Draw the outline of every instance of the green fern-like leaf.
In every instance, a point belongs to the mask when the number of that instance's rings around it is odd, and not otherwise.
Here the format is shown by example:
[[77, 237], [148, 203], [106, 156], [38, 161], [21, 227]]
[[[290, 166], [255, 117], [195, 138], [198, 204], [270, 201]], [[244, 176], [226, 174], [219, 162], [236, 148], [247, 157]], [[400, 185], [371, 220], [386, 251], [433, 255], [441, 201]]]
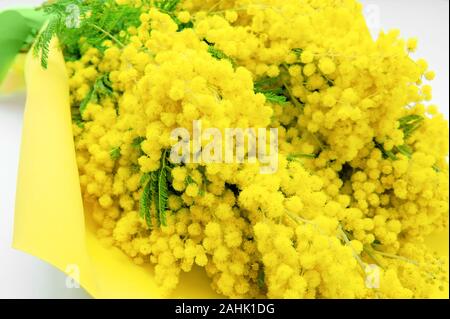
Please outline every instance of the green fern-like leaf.
[[33, 50], [34, 55], [38, 55], [41, 54], [41, 64], [43, 68], [48, 69], [48, 61], [51, 41], [58, 32], [61, 27], [58, 20], [52, 20], [48, 22], [46, 27], [37, 37]]
[[[108, 39], [120, 46], [125, 45], [120, 38], [120, 32], [132, 26], [138, 26], [140, 22], [139, 17], [141, 13], [141, 8], [130, 5], [120, 5], [114, 0], [57, 0], [51, 3], [44, 4], [41, 8], [49, 19], [47, 26], [37, 38], [34, 50], [35, 55], [41, 54], [41, 64], [45, 69], [48, 64], [48, 56], [50, 41], [54, 36], [58, 36], [64, 55], [67, 60], [71, 60], [78, 59], [87, 47], [95, 47], [102, 51], [105, 49], [103, 42]], [[81, 38], [85, 39], [84, 45], [79, 42]], [[68, 23], [72, 20], [73, 23]]]
[[167, 13], [172, 12], [173, 12], [181, 1], [182, 0], [162, 0], [158, 1], [155, 1], [155, 7], [156, 7], [162, 11]]
[[229, 57], [222, 51], [216, 48], [212, 45], [211, 44], [208, 48], [208, 53], [210, 53], [214, 58], [218, 60], [225, 59], [229, 59]]
[[172, 19], [178, 26], [178, 30], [179, 32], [185, 29], [189, 28], [193, 28], [194, 25], [191, 21], [187, 23], [182, 23], [178, 18], [175, 12], [178, 5], [181, 1], [182, 0], [162, 0], [158, 1], [155, 1], [154, 5], [157, 8], [162, 12], [168, 14]]
[[168, 205], [168, 198], [169, 194], [167, 182], [167, 168], [166, 170], [165, 168], [160, 171], [158, 183], [158, 205], [159, 219], [160, 225], [165, 226], [167, 226], [166, 216], [166, 212]]
[[140, 181], [140, 185], [141, 187], [145, 186], [149, 183], [151, 178], [151, 174], [150, 173], [146, 173], [142, 175]]
[[254, 89], [255, 93], [260, 93], [264, 95], [266, 99], [266, 101], [270, 103], [283, 105], [287, 103], [287, 98], [284, 94], [284, 91], [280, 84], [280, 80], [277, 76], [276, 78], [265, 78], [255, 82], [254, 85]]
[[146, 222], [148, 227], [150, 228], [152, 227], [151, 214], [152, 197], [153, 197], [152, 191], [150, 183], [147, 183], [144, 188], [140, 199], [140, 215]]
[[96, 79], [93, 86], [81, 103], [79, 107], [80, 114], [82, 115], [86, 109], [89, 103], [93, 101], [99, 101], [101, 97], [110, 96], [114, 93], [111, 87], [112, 84], [110, 83], [108, 75], [102, 75]]
[[266, 288], [265, 279], [265, 274], [264, 267], [261, 263], [258, 272], [257, 283], [259, 288], [262, 290]]
[[220, 60], [224, 59], [229, 61], [233, 66], [234, 67], [236, 66], [236, 62], [222, 51], [216, 48], [215, 48], [213, 44], [209, 44], [208, 49], [208, 53], [214, 58], [218, 60]]
[[254, 86], [255, 90], [262, 90], [270, 88], [279, 87], [281, 82], [281, 81], [280, 77], [275, 77], [273, 78], [269, 77], [265, 77], [267, 78], [262, 78], [254, 82]]
[[[160, 175], [161, 171], [159, 170], [154, 172], [144, 174], [141, 178], [141, 184], [143, 188], [142, 194], [140, 200], [140, 215], [146, 222], [149, 228], [153, 227], [152, 220], [152, 210], [154, 206], [156, 220], [158, 225], [161, 226], [161, 215], [159, 212], [159, 207], [161, 198], [160, 193]], [[167, 206], [167, 200], [166, 203]]]
[[265, 97], [267, 102], [269, 102], [273, 104], [278, 104], [283, 105], [287, 103], [287, 99], [286, 96], [282, 95], [278, 95], [274, 92], [270, 91], [266, 91], [262, 92], [255, 92], [264, 94]]
[[159, 224], [163, 226], [167, 226], [166, 212], [168, 205], [169, 190], [168, 187], [168, 174], [169, 168], [167, 165], [167, 150], [163, 154], [161, 162], [161, 169], [159, 170], [158, 181], [158, 190], [157, 207]]
[[150, 175], [149, 187], [150, 187], [152, 201], [155, 208], [156, 213], [155, 214], [158, 225], [160, 225], [160, 218], [158, 210], [159, 202], [158, 188], [159, 176], [159, 171], [155, 171], [157, 172], [152, 172]]
[[[424, 118], [419, 115], [412, 114], [401, 118], [398, 120], [399, 124], [399, 128], [403, 131], [405, 141], [423, 124]], [[383, 144], [374, 141], [376, 147], [381, 151], [384, 158], [394, 160], [398, 160], [398, 156], [395, 154], [401, 154], [409, 158], [411, 158], [413, 154], [413, 150], [406, 143], [403, 145], [394, 147], [393, 150], [388, 151], [385, 149]]]

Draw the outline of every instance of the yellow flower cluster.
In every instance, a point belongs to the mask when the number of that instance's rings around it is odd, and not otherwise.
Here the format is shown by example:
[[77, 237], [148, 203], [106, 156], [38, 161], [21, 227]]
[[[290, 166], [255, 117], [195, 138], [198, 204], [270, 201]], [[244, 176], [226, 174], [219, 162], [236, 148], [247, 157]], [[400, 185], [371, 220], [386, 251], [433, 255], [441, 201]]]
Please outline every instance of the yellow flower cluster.
[[[163, 292], [169, 294], [178, 285], [180, 272], [189, 272], [194, 265], [204, 267], [216, 292], [234, 298], [427, 298], [448, 295], [448, 261], [429, 252], [422, 243], [425, 236], [448, 227], [448, 124], [434, 106], [426, 104], [431, 98], [431, 87], [424, 82], [434, 78], [425, 61], [412, 59], [409, 54], [416, 49], [417, 40], [402, 41], [397, 31], [382, 33], [376, 42], [370, 38], [358, 3], [353, 0], [257, 0], [184, 0], [176, 13], [169, 14], [153, 7], [142, 6], [141, 25], [123, 30], [126, 46], [111, 40], [104, 41], [104, 50], [88, 47], [77, 61], [67, 62], [72, 107], [80, 106], [81, 117], [74, 120], [74, 135], [83, 197], [87, 209], [98, 226], [97, 234], [104, 244], [118, 247], [138, 264], [154, 266], [155, 277]], [[163, 168], [166, 150], [172, 147], [171, 132], [178, 127], [185, 128], [192, 134], [194, 120], [201, 120], [203, 128], [279, 128], [278, 170], [272, 175], [260, 174], [261, 163], [169, 164], [166, 222], [162, 225], [147, 222], [140, 213], [144, 177]], [[267, 95], [254, 89], [261, 80], [276, 86], [286, 98], [287, 103], [273, 104]], [[380, 287], [369, 287], [366, 282], [368, 264], [379, 265]], [[127, 0], [116, 3], [140, 5], [140, 1]], [[179, 23], [193, 25], [180, 30]], [[149, 209], [158, 210], [154, 202]]]

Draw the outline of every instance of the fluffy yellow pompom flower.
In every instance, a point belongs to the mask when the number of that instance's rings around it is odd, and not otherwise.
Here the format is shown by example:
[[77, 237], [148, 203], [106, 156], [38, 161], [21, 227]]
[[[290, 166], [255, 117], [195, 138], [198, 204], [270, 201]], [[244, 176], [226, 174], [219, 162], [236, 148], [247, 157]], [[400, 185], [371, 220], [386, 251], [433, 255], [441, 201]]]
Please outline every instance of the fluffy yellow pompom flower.
[[321, 58], [319, 62], [319, 69], [326, 75], [328, 75], [333, 73], [336, 71], [336, 67], [333, 61], [329, 58]]
[[179, 12], [177, 16], [180, 21], [180, 22], [184, 23], [188, 23], [191, 19], [191, 16], [189, 12], [187, 11], [182, 11], [180, 12]]
[[407, 40], [407, 47], [408, 51], [415, 52], [417, 48], [418, 42], [417, 38], [411, 38]]
[[301, 62], [305, 64], [309, 64], [309, 63], [313, 62], [314, 58], [314, 54], [310, 51], [305, 50], [301, 55]]

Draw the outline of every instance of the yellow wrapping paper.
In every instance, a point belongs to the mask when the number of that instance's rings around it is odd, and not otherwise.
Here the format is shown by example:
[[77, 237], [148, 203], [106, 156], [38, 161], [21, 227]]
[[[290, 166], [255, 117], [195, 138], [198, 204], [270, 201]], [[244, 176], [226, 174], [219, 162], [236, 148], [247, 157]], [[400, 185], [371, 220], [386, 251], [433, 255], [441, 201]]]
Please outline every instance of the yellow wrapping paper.
[[[28, 94], [24, 119], [24, 124], [17, 192], [13, 247], [38, 257], [67, 273], [79, 276], [79, 282], [94, 298], [160, 298], [161, 294], [153, 278], [151, 269], [134, 265], [128, 257], [116, 248], [106, 248], [96, 239], [93, 225], [84, 211], [75, 156], [70, 114], [68, 80], [62, 55], [53, 42], [47, 71], [41, 68], [39, 60], [29, 54], [26, 61], [26, 79]], [[172, 296], [176, 298], [200, 298], [219, 297], [210, 289], [210, 282], [202, 270], [196, 269], [192, 273], [182, 275], [179, 287]], [[430, 237], [429, 245], [442, 254], [448, 255], [448, 232]]]

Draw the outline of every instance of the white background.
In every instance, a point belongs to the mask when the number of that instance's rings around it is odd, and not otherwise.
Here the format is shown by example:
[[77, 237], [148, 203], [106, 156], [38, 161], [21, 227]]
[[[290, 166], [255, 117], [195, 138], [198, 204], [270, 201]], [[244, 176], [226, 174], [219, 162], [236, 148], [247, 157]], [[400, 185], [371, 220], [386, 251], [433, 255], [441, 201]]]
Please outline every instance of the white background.
[[[65, 285], [65, 275], [38, 259], [20, 252], [16, 251], [11, 248], [16, 183], [16, 177], [18, 165], [23, 113], [25, 99], [24, 95], [16, 95], [5, 98], [0, 98], [0, 298], [85, 298], [89, 296], [81, 289], [68, 289]], [[448, 119], [449, 109], [449, 95], [448, 91], [449, 79], [449, 0], [363, 0], [366, 15], [373, 34], [377, 34], [380, 29], [400, 28], [403, 37], [419, 37], [419, 48], [416, 57], [426, 57], [431, 69], [436, 71], [437, 77], [433, 84], [434, 100]], [[16, 7], [40, 4], [41, 0], [0, 0], [0, 10], [10, 7]]]

